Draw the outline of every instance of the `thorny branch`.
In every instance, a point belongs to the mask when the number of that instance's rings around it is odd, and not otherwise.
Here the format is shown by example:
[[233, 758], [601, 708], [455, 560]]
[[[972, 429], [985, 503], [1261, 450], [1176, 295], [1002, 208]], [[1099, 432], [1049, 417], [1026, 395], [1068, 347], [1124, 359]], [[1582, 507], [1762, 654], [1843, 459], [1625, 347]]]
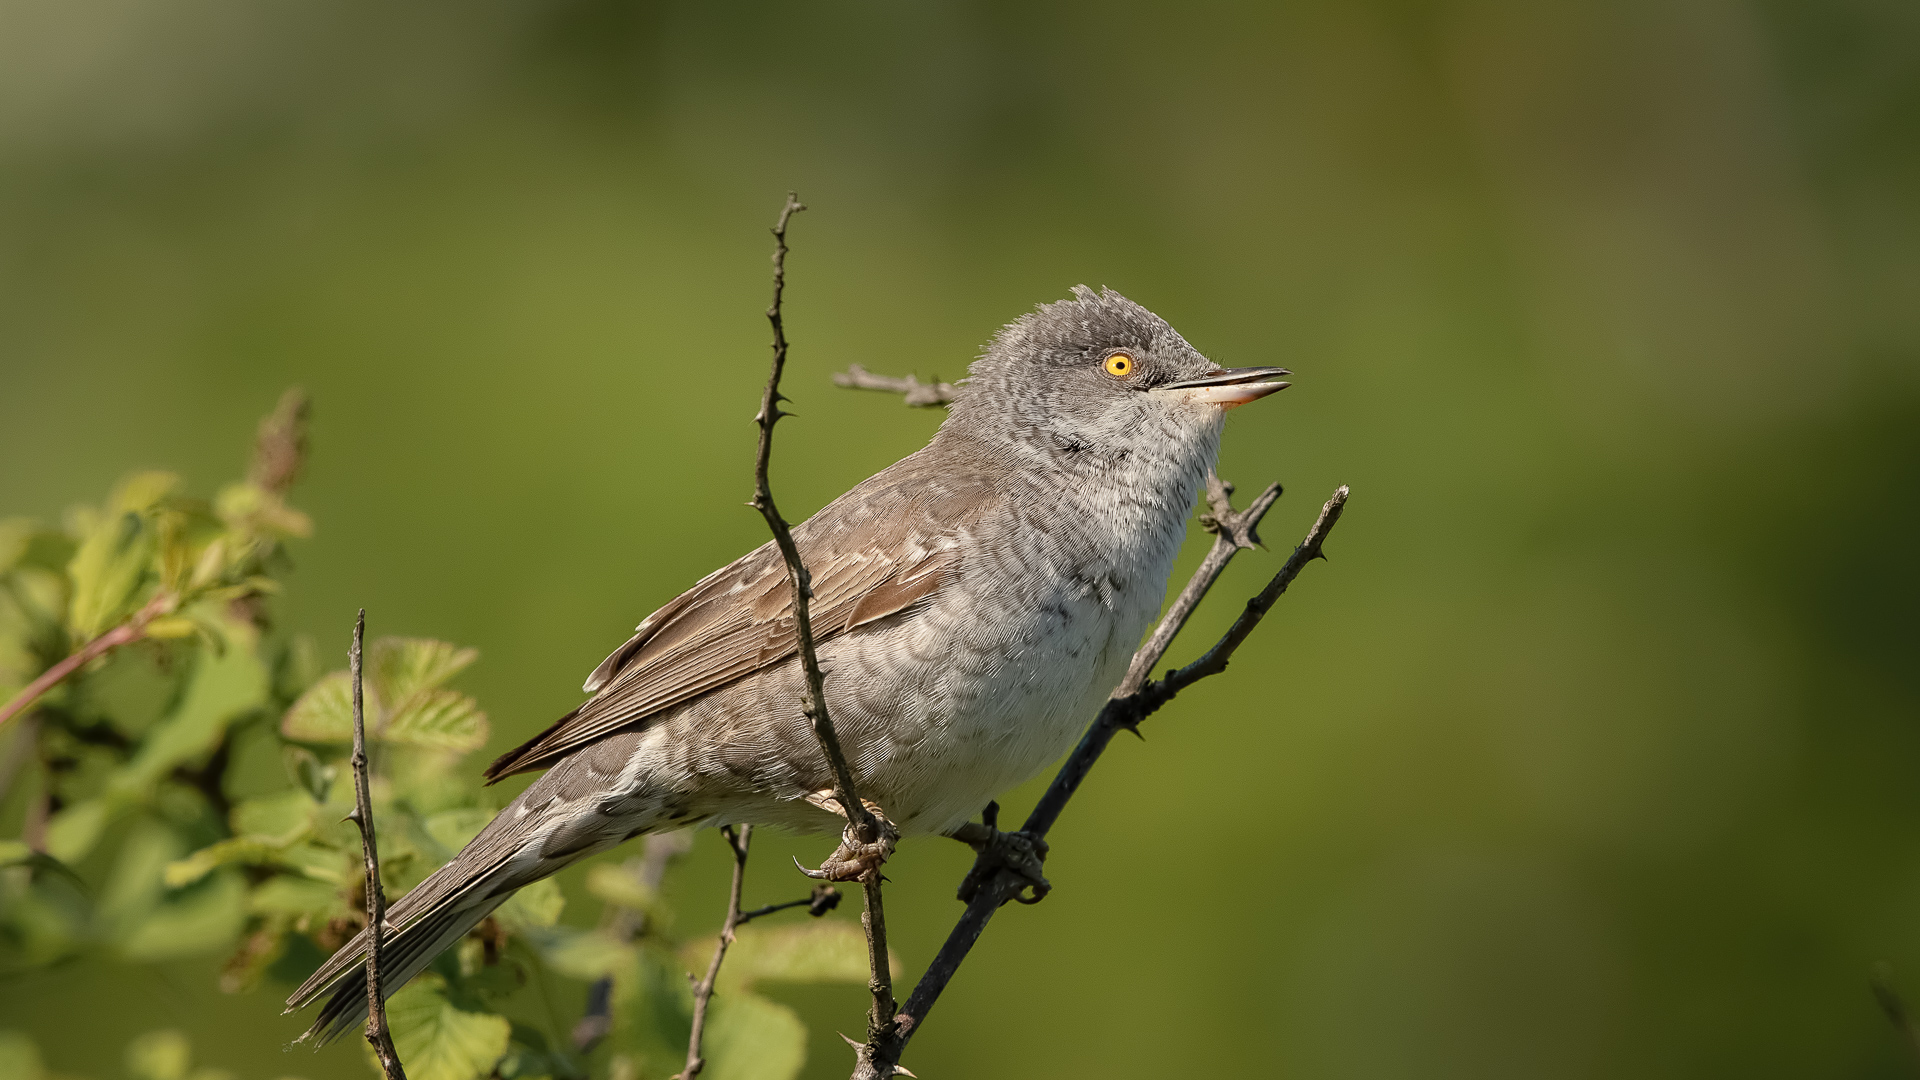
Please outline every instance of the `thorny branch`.
[[741, 921], [741, 897], [752, 829], [752, 825], [741, 825], [736, 832], [732, 826], [723, 826], [721, 832], [728, 844], [734, 860], [727, 912], [705, 977], [693, 986], [694, 1011], [685, 1067], [673, 1080], [693, 1080], [704, 1069], [705, 1063], [701, 1048], [708, 1011], [721, 965]]
[[1256, 531], [1259, 522], [1283, 492], [1279, 482], [1272, 483], [1243, 511], [1234, 511], [1230, 496], [1235, 488], [1210, 470], [1207, 476], [1208, 513], [1201, 515], [1200, 525], [1215, 536], [1214, 542], [1201, 564], [1153, 632], [1136, 653], [1114, 697], [1125, 697], [1136, 693], [1150, 679], [1151, 672], [1236, 552], [1262, 546]]
[[706, 1018], [721, 965], [739, 927], [754, 919], [780, 911], [804, 906], [816, 918], [837, 907], [841, 897], [839, 891], [831, 884], [817, 884], [807, 898], [764, 906], [751, 911], [741, 911], [742, 888], [752, 829], [752, 825], [741, 825], [736, 833], [730, 825], [721, 828], [735, 860], [727, 912], [705, 978], [693, 982], [694, 1011], [685, 1068], [673, 1080], [693, 1080], [705, 1067], [702, 1047]]
[[[788, 526], [774, 504], [768, 477], [774, 427], [781, 415], [779, 384], [788, 350], [781, 310], [784, 282], [785, 234], [792, 215], [805, 208], [790, 191], [774, 228], [773, 295], [767, 314], [773, 332], [771, 368], [756, 421], [760, 428], [752, 505], [762, 513], [786, 564], [793, 593], [796, 630], [808, 692], [802, 707], [835, 777], [833, 794], [848, 822], [847, 838], [861, 846], [884, 851], [893, 830], [858, 798], [849, 768], [827, 708], [809, 612], [811, 596], [810, 579]], [[892, 1036], [896, 1004], [892, 991], [879, 867], [875, 863], [860, 875], [865, 903], [862, 919], [869, 951], [871, 1005], [868, 1024], [869, 1042]]]
[[[1341, 516], [1349, 491], [1342, 485], [1324, 506], [1316, 522], [1279, 572], [1247, 605], [1229, 631], [1200, 659], [1130, 693], [1110, 698], [1019, 831], [1031, 842], [1041, 842], [1117, 731], [1133, 729], [1190, 684], [1225, 670], [1229, 658], [1308, 562], [1322, 557], [1323, 540]], [[854, 1080], [885, 1079], [898, 1071], [897, 1062], [912, 1034], [923, 1021], [998, 908], [1021, 893], [1032, 882], [1010, 866], [985, 874], [975, 867], [980, 882], [966, 910], [897, 1017], [892, 1032], [863, 1046]], [[1205, 591], [1224, 563], [1210, 558], [1182, 593], [1182, 601], [1192, 594], [1194, 603]], [[1173, 635], [1157, 630], [1135, 662], [1148, 671], [1159, 657], [1146, 651], [1156, 647], [1163, 652]], [[1178, 603], [1161, 622], [1188, 615]], [[1240, 517], [1252, 519], [1252, 511], [1271, 504], [1264, 497]], [[1249, 530], [1258, 520], [1243, 520]], [[1216, 538], [1216, 553], [1225, 539]]]
[[365, 735], [362, 666], [365, 612], [362, 608], [357, 615], [349, 657], [352, 688], [353, 748], [350, 760], [355, 782], [355, 808], [348, 818], [356, 823], [361, 834], [365, 869], [368, 924], [366, 969], [369, 1012], [364, 1035], [374, 1051], [386, 1080], [405, 1080], [405, 1073], [390, 1036], [382, 992], [381, 950], [385, 933], [385, 899], [380, 877], [375, 830], [372, 812]]
[[[988, 806], [985, 824], [971, 823], [955, 834], [982, 852], [960, 887], [961, 898], [969, 906], [896, 1018], [892, 1029], [860, 1046], [853, 1080], [880, 1080], [907, 1072], [897, 1064], [908, 1043], [999, 907], [1016, 898], [1031, 904], [1045, 895], [1046, 886], [1025, 869], [1008, 864], [1000, 840], [1019, 839], [1027, 850], [1045, 854], [1045, 836], [1118, 730], [1137, 731], [1138, 724], [1194, 682], [1225, 670], [1228, 660], [1308, 562], [1323, 557], [1322, 543], [1343, 512], [1349, 489], [1342, 485], [1324, 507], [1304, 540], [1265, 588], [1248, 602], [1231, 629], [1199, 659], [1153, 683], [1149, 675], [1237, 551], [1262, 546], [1256, 528], [1283, 491], [1277, 482], [1269, 486], [1244, 510], [1235, 510], [1230, 499], [1234, 487], [1210, 471], [1206, 483], [1207, 508], [1199, 523], [1216, 538], [1207, 555], [1133, 659], [1124, 678], [1017, 834], [1000, 834], [995, 827], [996, 805]], [[908, 393], [908, 387], [921, 387], [917, 380], [875, 376], [856, 365], [834, 379], [837, 385]], [[1020, 895], [1030, 887], [1035, 893], [1029, 900]], [[943, 404], [942, 400], [908, 403]]]

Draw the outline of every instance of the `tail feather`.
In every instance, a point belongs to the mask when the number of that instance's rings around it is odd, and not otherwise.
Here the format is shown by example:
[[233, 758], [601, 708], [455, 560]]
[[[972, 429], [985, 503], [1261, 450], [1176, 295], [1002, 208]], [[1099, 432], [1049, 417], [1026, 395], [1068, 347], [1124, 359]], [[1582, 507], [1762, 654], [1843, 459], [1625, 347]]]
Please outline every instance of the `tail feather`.
[[[458, 907], [447, 905], [382, 942], [382, 1000], [387, 999], [512, 895], [509, 891], [472, 906]], [[352, 957], [349, 967], [330, 984], [330, 992], [312, 1026], [300, 1037], [300, 1041], [312, 1040], [317, 1048], [364, 1022], [368, 1012], [363, 932], [348, 948], [358, 945], [359, 956]]]
[[[449, 862], [387, 908], [382, 951], [382, 993], [389, 997], [519, 889], [636, 833], [632, 822], [612, 819], [596, 806], [614, 773], [604, 771], [596, 759], [570, 758], [518, 796]], [[366, 1016], [365, 929], [340, 948], [287, 999], [287, 1013], [323, 997], [327, 998], [314, 1025], [300, 1038], [324, 1045]]]
[[[559, 867], [515, 874], [509, 866], [520, 845], [523, 823], [512, 813], [502, 813], [450, 862], [387, 908], [382, 953], [382, 992], [387, 998], [503, 902], [516, 889]], [[315, 1025], [299, 1038], [322, 1046], [354, 1023], [353, 1016], [365, 1017], [365, 960], [368, 934], [364, 929], [340, 948], [288, 998], [285, 1011], [291, 1013], [327, 993], [328, 1001]]]

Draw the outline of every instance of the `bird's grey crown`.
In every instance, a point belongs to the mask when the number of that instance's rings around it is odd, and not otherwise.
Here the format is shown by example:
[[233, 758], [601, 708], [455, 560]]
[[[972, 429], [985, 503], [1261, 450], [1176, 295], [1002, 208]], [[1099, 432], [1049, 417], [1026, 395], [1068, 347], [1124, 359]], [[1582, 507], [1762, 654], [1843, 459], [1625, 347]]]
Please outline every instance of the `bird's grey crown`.
[[[1145, 422], [1155, 427], [1164, 409], [1149, 406], [1142, 392], [1165, 383], [1202, 376], [1215, 366], [1158, 315], [1111, 289], [1096, 290], [1076, 285], [1072, 298], [1042, 305], [1002, 328], [962, 381], [941, 434], [944, 441], [962, 439], [1031, 445], [1040, 442], [1069, 447], [1110, 443], [1125, 429]], [[1136, 362], [1132, 376], [1118, 380], [1102, 371], [1103, 361], [1115, 351], [1127, 351]]]
[[969, 383], [1015, 379], [1051, 368], [1072, 367], [1103, 359], [1110, 352], [1122, 348], [1175, 363], [1205, 360], [1160, 316], [1111, 289], [1094, 290], [1081, 284], [1072, 288], [1073, 298], [1041, 305], [1004, 327], [973, 366]]

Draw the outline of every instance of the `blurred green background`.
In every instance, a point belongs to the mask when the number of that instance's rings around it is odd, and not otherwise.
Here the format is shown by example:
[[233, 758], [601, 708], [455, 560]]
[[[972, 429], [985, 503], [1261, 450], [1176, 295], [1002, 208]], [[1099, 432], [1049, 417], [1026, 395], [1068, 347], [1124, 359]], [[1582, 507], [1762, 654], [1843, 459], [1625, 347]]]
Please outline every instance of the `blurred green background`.
[[[796, 420], [782, 427], [775, 485], [790, 516], [803, 514], [925, 441], [940, 417], [829, 384], [845, 364], [956, 377], [999, 324], [1079, 283], [1112, 286], [1162, 313], [1216, 361], [1293, 367], [1296, 389], [1231, 419], [1221, 471], [1246, 489], [1279, 478], [1290, 492], [1176, 654], [1190, 654], [1272, 570], [1337, 483], [1355, 490], [1341, 530], [1235, 665], [1114, 749], [1055, 832], [1052, 898], [998, 919], [907, 1057], [919, 1076], [1900, 1077], [1914, 1068], [1866, 989], [1876, 961], [1920, 993], [1920, 9], [1907, 0], [1315, 2], [1264, 4], [634, 4], [597, 0], [302, 5], [240, 0], [5, 0], [0, 5], [0, 512], [54, 517], [136, 466], [178, 469], [202, 492], [240, 471], [253, 422], [290, 383], [315, 395], [314, 459], [293, 500], [316, 518], [279, 618], [342, 651], [358, 605], [372, 629], [477, 644], [484, 657], [466, 678], [504, 749], [574, 705], [583, 676], [652, 608], [764, 537], [749, 496], [753, 407], [766, 362], [767, 227], [789, 187], [813, 207], [794, 224], [788, 298]], [[250, 1076], [364, 1077], [354, 1042], [287, 1056], [276, 994], [219, 995], [213, 958], [146, 967], [82, 963], [0, 984], [0, 1018], [35, 1033], [56, 1069], [112, 1077], [128, 1037], [163, 1024], [192, 1033], [200, 1060]], [[916, 975], [959, 912], [951, 891], [971, 855], [953, 843], [918, 841], [889, 870], [894, 945]], [[785, 995], [813, 1025], [813, 1077], [845, 1076], [864, 995], [836, 986]], [[686, 920], [718, 922], [725, 860], [712, 835], [669, 887]], [[786, 856], [822, 857], [827, 841], [766, 838], [749, 879], [749, 903], [803, 893]]]

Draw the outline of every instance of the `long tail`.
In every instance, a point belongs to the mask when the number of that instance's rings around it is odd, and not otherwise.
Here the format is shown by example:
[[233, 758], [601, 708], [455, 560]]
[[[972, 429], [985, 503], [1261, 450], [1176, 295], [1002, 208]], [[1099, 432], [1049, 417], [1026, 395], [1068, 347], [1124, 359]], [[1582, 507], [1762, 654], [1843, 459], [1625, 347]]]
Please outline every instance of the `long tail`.
[[[383, 939], [382, 964], [382, 995], [383, 1001], [427, 967], [440, 953], [458, 941], [505, 900], [510, 892], [464, 906], [449, 905], [398, 930], [391, 929], [395, 921], [390, 919], [388, 936]], [[366, 935], [365, 929], [344, 946], [289, 999], [288, 1013], [309, 1003], [325, 991], [328, 995], [314, 1023], [297, 1041], [312, 1040], [317, 1047], [364, 1023], [368, 1013], [365, 961]]]
[[[627, 834], [595, 807], [598, 775], [567, 776], [589, 768], [570, 760], [532, 785], [489, 823], [459, 854], [388, 908], [382, 948], [382, 997], [389, 997], [522, 887], [554, 873], [577, 860], [618, 843]], [[326, 994], [326, 1001], [313, 1025], [297, 1040], [323, 1045], [362, 1022], [367, 1014], [365, 957], [368, 932], [364, 930], [338, 950], [288, 998], [286, 1012], [293, 1012]]]

